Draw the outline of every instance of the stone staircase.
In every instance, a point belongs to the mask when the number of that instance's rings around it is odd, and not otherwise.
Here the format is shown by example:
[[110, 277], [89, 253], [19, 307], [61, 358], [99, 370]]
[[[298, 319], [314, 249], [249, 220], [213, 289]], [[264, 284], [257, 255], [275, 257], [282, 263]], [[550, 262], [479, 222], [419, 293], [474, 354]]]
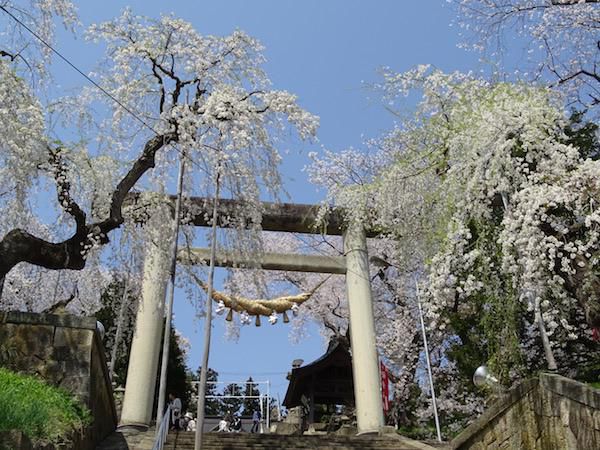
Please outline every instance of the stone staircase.
[[[373, 435], [363, 436], [308, 435], [300, 436], [279, 435], [271, 434], [229, 433], [206, 433], [203, 440], [203, 450], [303, 450], [308, 449], [331, 450], [416, 450], [433, 450], [434, 447], [393, 434], [380, 436]], [[115, 433], [99, 446], [96, 450], [151, 450], [153, 442], [154, 434], [152, 430], [145, 433], [129, 434]], [[189, 432], [170, 433], [163, 450], [194, 450], [194, 433]]]
[[[203, 450], [301, 450], [308, 449], [331, 450], [380, 450], [389, 449], [400, 450], [429, 449], [429, 446], [397, 436], [352, 436], [314, 435], [295, 436], [270, 434], [228, 433], [206, 433], [203, 440]], [[181, 433], [169, 435], [164, 450], [194, 450], [194, 433]]]

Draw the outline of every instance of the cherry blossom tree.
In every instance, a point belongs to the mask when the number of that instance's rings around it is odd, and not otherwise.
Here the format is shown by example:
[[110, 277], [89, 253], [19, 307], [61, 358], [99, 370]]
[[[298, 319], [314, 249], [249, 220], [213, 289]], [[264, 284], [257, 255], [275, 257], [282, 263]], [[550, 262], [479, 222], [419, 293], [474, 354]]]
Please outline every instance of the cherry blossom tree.
[[[402, 96], [415, 91], [423, 96], [414, 114], [401, 121], [385, 136], [367, 143], [369, 151], [351, 150], [317, 157], [310, 171], [313, 181], [328, 188], [328, 207], [342, 208], [395, 244], [385, 251], [395, 270], [398, 295], [415, 296], [410, 283], [417, 277], [428, 287], [423, 299], [435, 354], [439, 352], [437, 372], [457, 384], [443, 389], [460, 392], [476, 366], [488, 361], [506, 384], [545, 366], [554, 358], [561, 372], [574, 376], [579, 367], [594, 361], [592, 327], [598, 327], [599, 285], [598, 203], [600, 199], [597, 127], [566, 116], [562, 96], [546, 88], [523, 84], [491, 83], [458, 73], [448, 74], [422, 66], [402, 75], [386, 70], [380, 87], [388, 104], [394, 105]], [[461, 396], [481, 408], [481, 400], [466, 390]], [[439, 406], [463, 414], [456, 404], [442, 400]], [[392, 340], [382, 339], [383, 347]]]
[[[35, 193], [48, 188], [40, 174], [48, 170], [50, 154], [45, 144], [49, 140], [46, 129], [44, 104], [33, 91], [38, 91], [42, 96], [46, 96], [49, 77], [46, 66], [50, 59], [50, 49], [34, 39], [24, 27], [28, 27], [47, 43], [53, 42], [55, 20], [72, 29], [78, 20], [72, 2], [61, 0], [42, 2], [34, 1], [26, 2], [0, 1], [0, 20], [3, 32], [0, 38], [0, 82], [2, 86], [0, 114], [1, 118], [0, 159], [0, 212], [3, 218], [0, 224], [0, 237], [14, 229], [24, 229], [45, 240], [52, 240], [52, 227], [44, 223], [34, 213], [37, 206]], [[71, 274], [45, 273], [37, 267], [20, 265], [14, 270], [2, 296], [4, 276], [0, 276], [0, 293], [3, 308], [21, 308], [31, 311], [38, 311], [50, 306], [49, 301], [74, 300], [71, 305], [78, 310], [88, 310], [78, 301], [80, 292], [91, 292]], [[94, 273], [98, 282], [106, 277], [95, 266], [88, 274]], [[90, 305], [94, 303], [95, 295], [87, 299]]]
[[[0, 173], [6, 216], [0, 242], [0, 281], [22, 262], [53, 270], [83, 270], [95, 249], [109, 243], [109, 234], [122, 227], [126, 220], [123, 208], [126, 197], [136, 185], [153, 190], [164, 189], [172, 175], [172, 164], [182, 157], [188, 164], [188, 180], [196, 180], [190, 194], [213, 185], [213, 174], [220, 170], [225, 193], [257, 200], [261, 182], [274, 194], [280, 186], [277, 168], [280, 156], [275, 146], [279, 135], [291, 125], [303, 139], [314, 134], [319, 119], [298, 107], [294, 94], [272, 89], [262, 67], [262, 46], [240, 30], [227, 37], [202, 36], [188, 23], [171, 16], [149, 19], [135, 15], [126, 9], [121, 16], [112, 21], [92, 26], [87, 35], [91, 40], [105, 42], [107, 56], [95, 74], [99, 87], [84, 88], [79, 97], [55, 102], [53, 110], [64, 122], [63, 127], [79, 123], [79, 141], [71, 142], [51, 138], [47, 123], [48, 111], [14, 67], [18, 52], [7, 50], [0, 64], [3, 85], [1, 139]], [[55, 207], [59, 227], [46, 227], [44, 234], [33, 225], [39, 213], [31, 202], [51, 185], [56, 190]], [[39, 15], [31, 19], [50, 29], [47, 23], [57, 12], [72, 24], [70, 2], [56, 0], [38, 5]], [[99, 103], [105, 105], [93, 114], [89, 111]], [[12, 2], [5, 6], [17, 9]], [[58, 126], [52, 133], [61, 134]]]
[[471, 46], [487, 53], [493, 62], [499, 57], [508, 56], [506, 49], [515, 35], [519, 37], [530, 63], [529, 67], [519, 67], [519, 71], [525, 74], [526, 78], [535, 80], [546, 79], [569, 94], [570, 100], [584, 107], [593, 107], [600, 104], [600, 74], [598, 67], [600, 60], [600, 42], [598, 38], [598, 28], [600, 24], [600, 3], [596, 0], [454, 0], [460, 14], [459, 22], [468, 38]]
[[[46, 67], [51, 55], [51, 49], [40, 41], [50, 44], [54, 42], [55, 29], [57, 21], [66, 28], [73, 31], [79, 22], [75, 6], [71, 0], [1, 0], [0, 5], [0, 22], [4, 31], [1, 38], [0, 57], [11, 62], [24, 64], [23, 70], [29, 77], [33, 77], [33, 83], [42, 83], [48, 75]], [[25, 27], [30, 29], [39, 36], [41, 40], [31, 40], [31, 34]]]

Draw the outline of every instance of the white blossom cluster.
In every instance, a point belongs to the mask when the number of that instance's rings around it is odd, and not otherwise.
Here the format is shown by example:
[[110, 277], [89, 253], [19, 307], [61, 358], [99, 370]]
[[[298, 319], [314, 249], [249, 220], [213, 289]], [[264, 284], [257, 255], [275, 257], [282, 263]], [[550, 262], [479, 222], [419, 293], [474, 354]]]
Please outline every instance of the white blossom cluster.
[[[54, 41], [56, 24], [60, 23], [67, 29], [73, 31], [78, 22], [76, 7], [71, 0], [1, 0], [0, 5], [7, 11], [31, 30], [45, 42], [52, 45]], [[0, 50], [9, 53], [5, 58], [10, 58], [15, 65], [21, 69], [27, 78], [31, 77], [35, 84], [47, 81], [48, 74], [47, 67], [52, 55], [50, 48], [37, 39], [32, 40], [29, 32], [15, 23], [14, 19], [3, 11], [0, 17]]]
[[[598, 186], [599, 162], [590, 160], [582, 161], [576, 148], [564, 142], [568, 140], [562, 131], [566, 123], [551, 94], [542, 89], [519, 86], [500, 85], [476, 90], [471, 96], [458, 101], [469, 101], [469, 109], [459, 103], [458, 117], [446, 108], [444, 112], [454, 128], [445, 138], [445, 150], [449, 166], [441, 184], [452, 203], [453, 214], [449, 223], [445, 247], [435, 255], [431, 263], [430, 292], [432, 297], [429, 312], [435, 326], [445, 327], [442, 311], [456, 307], [469, 309], [469, 299], [484, 293], [500, 298], [510, 296], [508, 286], [497, 283], [496, 276], [509, 280], [518, 298], [531, 313], [536, 296], [542, 298], [543, 317], [556, 347], [564, 340], [586, 339], [586, 322], [572, 323], [574, 310], [587, 307], [586, 302], [598, 302], [598, 293], [591, 288], [597, 274], [598, 232]], [[483, 234], [486, 222], [499, 231], [493, 237], [501, 249], [499, 255], [489, 246], [478, 245], [486, 236], [473, 236], [473, 223], [478, 223], [477, 232]], [[579, 285], [579, 278], [588, 282], [588, 291], [576, 293], [573, 288]], [[491, 285], [502, 286], [500, 291], [490, 293]], [[559, 325], [563, 333], [554, 334]], [[571, 276], [570, 287], [565, 285]]]
[[[397, 298], [415, 298], [411, 283], [415, 277], [427, 277], [423, 301], [433, 346], [442, 353], [461, 344], [452, 321], [471, 321], [489, 334], [476, 337], [491, 359], [506, 367], [509, 380], [544, 366], [539, 327], [535, 323], [534, 306], [537, 297], [541, 306], [541, 315], [560, 369], [568, 373], [589, 359], [591, 333], [586, 322], [598, 301], [598, 259], [600, 255], [598, 217], [600, 162], [581, 158], [582, 151], [571, 142], [565, 131], [569, 125], [560, 96], [546, 88], [524, 84], [490, 83], [460, 73], [447, 74], [422, 66], [401, 75], [384, 69], [384, 81], [379, 87], [389, 108], [401, 97], [417, 90], [423, 96], [414, 114], [401, 121], [385, 136], [369, 144], [366, 151], [351, 150], [337, 154], [331, 152], [316, 160], [309, 170], [312, 180], [328, 189], [328, 206], [347, 210], [368, 228], [378, 230], [395, 244], [387, 252], [399, 279], [391, 290]], [[380, 328], [378, 342], [385, 354], [406, 356], [402, 362], [409, 371], [400, 373], [404, 383], [415, 382], [413, 367], [418, 367], [420, 347], [407, 344], [412, 341], [409, 330]], [[446, 401], [449, 414], [459, 415], [481, 407], [481, 398], [466, 391], [459, 406]], [[411, 310], [393, 309], [387, 315], [401, 318], [393, 326], [407, 322]], [[400, 397], [408, 395], [406, 384], [398, 388]], [[438, 361], [440, 371], [447, 358], [442, 356]], [[401, 338], [405, 348], [397, 346]]]
[[516, 73], [520, 78], [537, 81], [541, 79], [549, 80], [553, 85], [567, 93], [571, 101], [580, 103], [586, 107], [594, 107], [599, 104], [600, 94], [600, 86], [597, 68], [600, 61], [600, 50], [597, 45], [600, 20], [600, 6], [597, 1], [577, 0], [447, 0], [457, 6], [459, 14], [458, 24], [462, 29], [466, 39], [465, 46], [482, 52], [494, 61], [503, 61], [506, 69], [511, 70], [511, 62], [508, 49], [513, 41], [517, 38], [526, 62], [521, 57]]
[[36, 180], [40, 166], [45, 165], [48, 158], [45, 142], [45, 132], [44, 117], [40, 103], [35, 98], [24, 80], [18, 76], [13, 67], [5, 59], [0, 59], [0, 114], [0, 197], [11, 198], [23, 202], [18, 206], [22, 207], [28, 190]]
[[[550, 334], [560, 325], [572, 340], [576, 338], [575, 329], [562, 315], [569, 312], [578, 298], [585, 298], [592, 302], [598, 301], [597, 283], [600, 260], [598, 253], [600, 232], [600, 211], [597, 204], [600, 198], [599, 166], [596, 161], [586, 160], [574, 170], [564, 173], [562, 177], [530, 186], [514, 195], [515, 208], [508, 211], [505, 222], [505, 227], [500, 237], [502, 241], [504, 258], [503, 268], [506, 272], [514, 274], [520, 281], [523, 301], [533, 301], [525, 293], [531, 293], [541, 297], [542, 305], [547, 311], [546, 318], [549, 322]], [[576, 291], [565, 289], [565, 283], [569, 283]]]
[[[244, 207], [225, 218], [237, 228], [226, 237], [248, 254], [262, 245], [256, 240], [261, 211], [259, 195], [279, 196], [281, 184], [278, 168], [285, 140], [292, 128], [302, 140], [314, 136], [319, 118], [299, 107], [296, 96], [284, 90], [274, 90], [263, 69], [262, 45], [240, 30], [224, 37], [200, 35], [189, 23], [169, 15], [154, 19], [137, 16], [128, 8], [117, 19], [89, 27], [88, 39], [106, 44], [106, 58], [90, 76], [102, 86], [102, 90], [84, 87], [76, 97], [52, 98], [46, 104], [37, 88], [31, 90], [22, 76], [25, 72], [23, 58], [12, 58], [26, 37], [16, 25], [0, 35], [1, 50], [11, 53], [0, 59], [0, 135], [0, 207], [7, 217], [0, 226], [0, 238], [15, 228], [22, 228], [48, 241], [59, 242], [73, 233], [73, 204], [77, 204], [86, 215], [87, 223], [102, 221], [109, 216], [113, 192], [142, 154], [151, 168], [137, 183], [133, 190], [160, 192], [151, 209], [164, 203], [164, 192], [172, 191], [176, 164], [183, 158], [186, 164], [184, 183], [185, 195], [211, 196], [215, 194], [215, 182], [219, 180], [220, 196], [243, 200]], [[151, 211], [142, 212], [139, 204], [127, 210], [123, 232], [116, 230], [110, 233], [111, 244], [106, 245], [104, 235], [92, 229], [81, 252], [90, 265], [100, 261], [107, 266], [123, 265], [123, 253], [141, 253], [136, 247], [155, 242], [157, 236], [138, 224], [141, 216], [148, 222]], [[5, 1], [1, 3], [51, 44], [56, 17], [68, 28], [78, 25], [73, 4], [66, 0], [31, 0], [30, 12], [26, 1]], [[72, 142], [50, 138], [45, 123], [67, 129]], [[174, 222], [168, 219], [153, 224], [159, 237], [170, 236]], [[28, 53], [28, 63], [43, 66], [49, 61], [40, 48]], [[51, 207], [43, 218], [53, 226], [44, 226], [34, 212], [38, 202]], [[184, 226], [201, 211], [188, 205], [184, 207]], [[49, 152], [60, 147], [60, 163], [48, 164]], [[194, 240], [194, 227], [183, 227], [188, 243]], [[4, 293], [6, 304], [16, 304], [8, 286]], [[41, 179], [38, 191], [29, 188]], [[154, 142], [158, 135], [164, 138], [163, 144]]]
[[69, 301], [66, 307], [67, 313], [87, 316], [92, 315], [102, 307], [101, 294], [111, 282], [112, 277], [97, 259], [89, 261], [85, 269], [78, 271], [51, 271], [31, 265], [20, 265], [8, 275], [4, 285], [2, 298], [0, 302], [0, 310], [13, 311], [42, 312], [60, 302]]
[[[174, 166], [183, 153], [186, 165], [184, 185], [185, 196], [213, 196], [218, 173], [220, 197], [243, 200], [240, 207], [229, 216], [219, 218], [237, 230], [220, 235], [234, 245], [237, 251], [249, 254], [260, 247], [258, 230], [261, 211], [259, 196], [269, 194], [277, 198], [280, 192], [281, 182], [278, 168], [283, 137], [292, 127], [302, 139], [314, 136], [319, 119], [298, 106], [296, 97], [288, 92], [273, 89], [263, 70], [262, 46], [253, 38], [239, 30], [226, 37], [200, 35], [189, 23], [169, 15], [155, 20], [136, 15], [127, 8], [121, 16], [114, 20], [90, 27], [87, 36], [91, 41], [106, 42], [108, 58], [96, 75], [101, 79], [103, 88], [125, 105], [136, 106], [132, 109], [146, 122], [142, 125], [119, 105], [109, 104], [105, 120], [98, 125], [103, 137], [99, 145], [102, 154], [113, 158], [121, 172], [154, 133], [176, 135], [175, 142], [156, 154], [156, 166], [144, 188], [159, 191], [174, 181]], [[182, 222], [187, 225], [199, 214], [208, 215], [212, 205], [186, 205]], [[101, 92], [87, 90], [80, 103], [87, 105], [94, 99], [105, 99]], [[195, 229], [187, 226], [184, 230], [188, 241], [193, 241]], [[166, 222], [162, 233], [170, 233], [173, 224]], [[109, 200], [107, 195], [100, 196], [96, 188], [96, 198]]]

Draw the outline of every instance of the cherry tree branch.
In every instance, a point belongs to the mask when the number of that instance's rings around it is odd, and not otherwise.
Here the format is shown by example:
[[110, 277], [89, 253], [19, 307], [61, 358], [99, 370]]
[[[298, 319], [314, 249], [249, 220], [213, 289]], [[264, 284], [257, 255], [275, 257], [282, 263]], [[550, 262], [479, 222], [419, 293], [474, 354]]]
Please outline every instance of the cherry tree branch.
[[160, 92], [159, 111], [162, 113], [164, 110], [165, 97], [165, 93], [164, 84], [162, 78], [158, 73], [156, 64], [153, 64], [152, 69], [153, 74], [156, 79], [160, 87]]
[[[564, 77], [560, 77], [559, 81], [558, 79], [558, 85], [563, 84], [569, 81], [582, 75], [589, 77], [598, 82], [600, 82], [600, 75], [597, 73], [589, 71], [584, 69], [581, 69], [569, 75]], [[558, 73], [555, 72], [555, 73], [558, 77]]]
[[121, 180], [113, 192], [111, 197], [110, 212], [109, 218], [97, 224], [104, 233], [111, 231], [119, 226], [123, 223], [122, 210], [122, 205], [125, 197], [142, 176], [149, 170], [155, 167], [155, 156], [158, 151], [170, 144], [178, 141], [178, 133], [174, 131], [163, 135], [158, 135], [150, 139], [145, 145], [143, 152], [134, 163], [127, 174]]
[[18, 264], [24, 262], [54, 270], [70, 269], [81, 270], [85, 267], [87, 254], [93, 246], [108, 243], [108, 233], [123, 224], [122, 207], [126, 195], [146, 172], [155, 166], [155, 157], [157, 152], [168, 145], [179, 140], [176, 131], [153, 137], [147, 141], [141, 154], [118, 184], [112, 194], [108, 219], [93, 223], [87, 223], [85, 213], [73, 199], [70, 194], [70, 184], [66, 178], [66, 169], [60, 157], [60, 151], [55, 150], [51, 152], [51, 164], [61, 168], [53, 171], [57, 184], [57, 193], [60, 205], [75, 219], [76, 229], [71, 237], [59, 243], [49, 242], [21, 229], [13, 229], [0, 240], [0, 281]]
[[63, 160], [61, 147], [54, 149], [48, 146], [50, 168], [55, 180], [56, 186], [58, 203], [64, 211], [73, 217], [75, 221], [78, 230], [85, 227], [86, 219], [86, 215], [75, 200], [71, 197], [71, 184], [68, 180], [67, 167]]
[[584, 3], [596, 3], [600, 2], [600, 0], [551, 0], [551, 4], [554, 6], [569, 6], [576, 5]]
[[13, 54], [4, 50], [0, 50], [0, 57], [7, 57], [12, 61], [14, 61], [18, 55], [17, 54]]

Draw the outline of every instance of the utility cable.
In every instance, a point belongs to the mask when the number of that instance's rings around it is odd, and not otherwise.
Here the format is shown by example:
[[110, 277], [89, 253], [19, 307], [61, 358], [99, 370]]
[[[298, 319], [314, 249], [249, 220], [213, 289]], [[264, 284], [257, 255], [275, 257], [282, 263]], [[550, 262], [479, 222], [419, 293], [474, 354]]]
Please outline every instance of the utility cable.
[[[77, 66], [45, 40], [38, 34], [13, 14], [4, 6], [0, 5], [0, 9], [4, 12], [62, 60], [74, 70], [105, 95], [109, 98], [146, 128], [157, 136], [161, 136], [155, 129], [131, 109], [81, 70]], [[187, 159], [194, 165], [207, 174], [209, 172], [189, 155], [181, 150], [173, 143], [173, 148], [183, 157]], [[334, 260], [333, 256], [327, 254], [316, 248], [314, 249], [322, 255], [330, 258]], [[368, 281], [370, 281], [360, 274], [353, 271], [350, 272]], [[298, 237], [294, 235], [298, 240], [306, 245], [308, 244]]]
[[[7, 9], [5, 6], [0, 6], [0, 10], [3, 11], [10, 17], [62, 60], [69, 66], [110, 99], [139, 122], [139, 123], [152, 132], [157, 136], [162, 136], [155, 129], [131, 109], [81, 70], [77, 66], [45, 40], [38, 34]], [[207, 174], [209, 172], [189, 155], [188, 155], [173, 144], [173, 148], [184, 157], [186, 158], [194, 165]]]

